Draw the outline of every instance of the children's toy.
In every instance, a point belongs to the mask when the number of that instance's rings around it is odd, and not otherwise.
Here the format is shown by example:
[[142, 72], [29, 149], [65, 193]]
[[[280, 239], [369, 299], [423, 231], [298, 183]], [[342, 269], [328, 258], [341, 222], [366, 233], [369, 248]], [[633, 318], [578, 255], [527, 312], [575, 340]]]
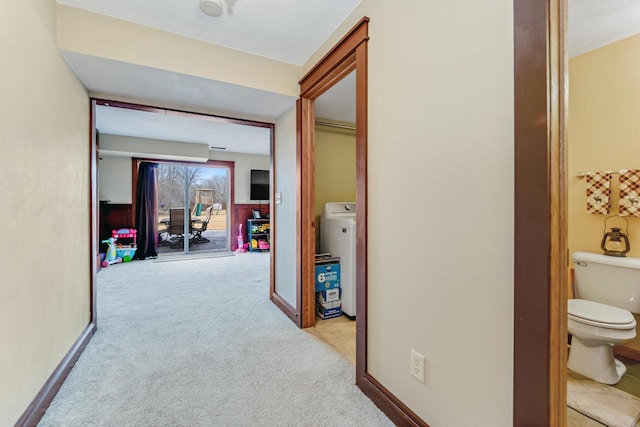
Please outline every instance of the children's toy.
[[109, 245], [106, 252], [105, 257], [102, 263], [102, 267], [108, 267], [109, 265], [122, 262], [122, 259], [117, 257], [116, 252], [115, 238], [112, 237], [101, 242]]
[[135, 254], [137, 246], [137, 230], [132, 228], [122, 228], [117, 230], [112, 230], [112, 238], [119, 240], [125, 240], [128, 242], [126, 243], [119, 242], [116, 246], [116, 257], [121, 258], [124, 262], [128, 262], [132, 260]]
[[242, 226], [242, 224], [239, 224], [239, 232], [237, 236], [237, 242], [238, 248], [237, 246], [236, 252], [239, 253], [246, 252], [246, 245], [243, 241]]

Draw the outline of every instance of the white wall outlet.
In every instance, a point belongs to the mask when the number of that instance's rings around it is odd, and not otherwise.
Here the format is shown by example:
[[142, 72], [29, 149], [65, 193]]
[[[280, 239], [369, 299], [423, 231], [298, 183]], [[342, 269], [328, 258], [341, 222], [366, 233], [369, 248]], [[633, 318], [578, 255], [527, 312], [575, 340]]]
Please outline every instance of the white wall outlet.
[[424, 356], [418, 353], [412, 349], [411, 352], [411, 360], [410, 371], [412, 376], [416, 378], [419, 382], [425, 383], [425, 361]]

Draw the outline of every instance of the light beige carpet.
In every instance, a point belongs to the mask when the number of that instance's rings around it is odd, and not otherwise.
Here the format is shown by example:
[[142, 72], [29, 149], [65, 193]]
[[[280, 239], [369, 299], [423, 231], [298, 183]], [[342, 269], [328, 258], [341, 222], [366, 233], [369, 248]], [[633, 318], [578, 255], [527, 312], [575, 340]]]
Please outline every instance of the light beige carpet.
[[392, 426], [391, 422], [355, 385], [354, 367], [330, 346], [296, 327], [269, 299], [269, 253], [254, 253], [179, 262], [155, 263], [150, 260], [115, 265], [101, 271], [98, 276], [98, 330], [75, 366], [41, 422], [41, 426], [63, 427], [194, 426], [315, 426], [328, 424], [346, 426]]
[[607, 385], [593, 381], [568, 370], [567, 383], [567, 406], [609, 427], [637, 427], [640, 416], [640, 399], [630, 394]]

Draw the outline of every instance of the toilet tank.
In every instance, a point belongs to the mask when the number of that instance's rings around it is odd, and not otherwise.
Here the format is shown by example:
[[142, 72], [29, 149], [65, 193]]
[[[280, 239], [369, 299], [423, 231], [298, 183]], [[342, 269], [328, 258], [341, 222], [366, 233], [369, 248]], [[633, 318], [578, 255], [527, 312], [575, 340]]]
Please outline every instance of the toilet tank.
[[606, 255], [584, 252], [575, 252], [572, 256], [574, 271], [574, 278], [576, 298], [589, 300], [625, 309], [633, 313], [640, 313], [640, 258], [604, 256]]

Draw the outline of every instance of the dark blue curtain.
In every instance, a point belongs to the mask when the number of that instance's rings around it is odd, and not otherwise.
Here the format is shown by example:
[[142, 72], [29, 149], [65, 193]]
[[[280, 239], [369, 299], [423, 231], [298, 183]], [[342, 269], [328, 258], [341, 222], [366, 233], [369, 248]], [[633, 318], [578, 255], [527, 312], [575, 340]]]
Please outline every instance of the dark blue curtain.
[[148, 257], [157, 257], [158, 242], [157, 209], [156, 193], [157, 187], [156, 171], [158, 165], [154, 163], [142, 162], [139, 166], [138, 172], [136, 206], [137, 249], [134, 258], [142, 260]]

